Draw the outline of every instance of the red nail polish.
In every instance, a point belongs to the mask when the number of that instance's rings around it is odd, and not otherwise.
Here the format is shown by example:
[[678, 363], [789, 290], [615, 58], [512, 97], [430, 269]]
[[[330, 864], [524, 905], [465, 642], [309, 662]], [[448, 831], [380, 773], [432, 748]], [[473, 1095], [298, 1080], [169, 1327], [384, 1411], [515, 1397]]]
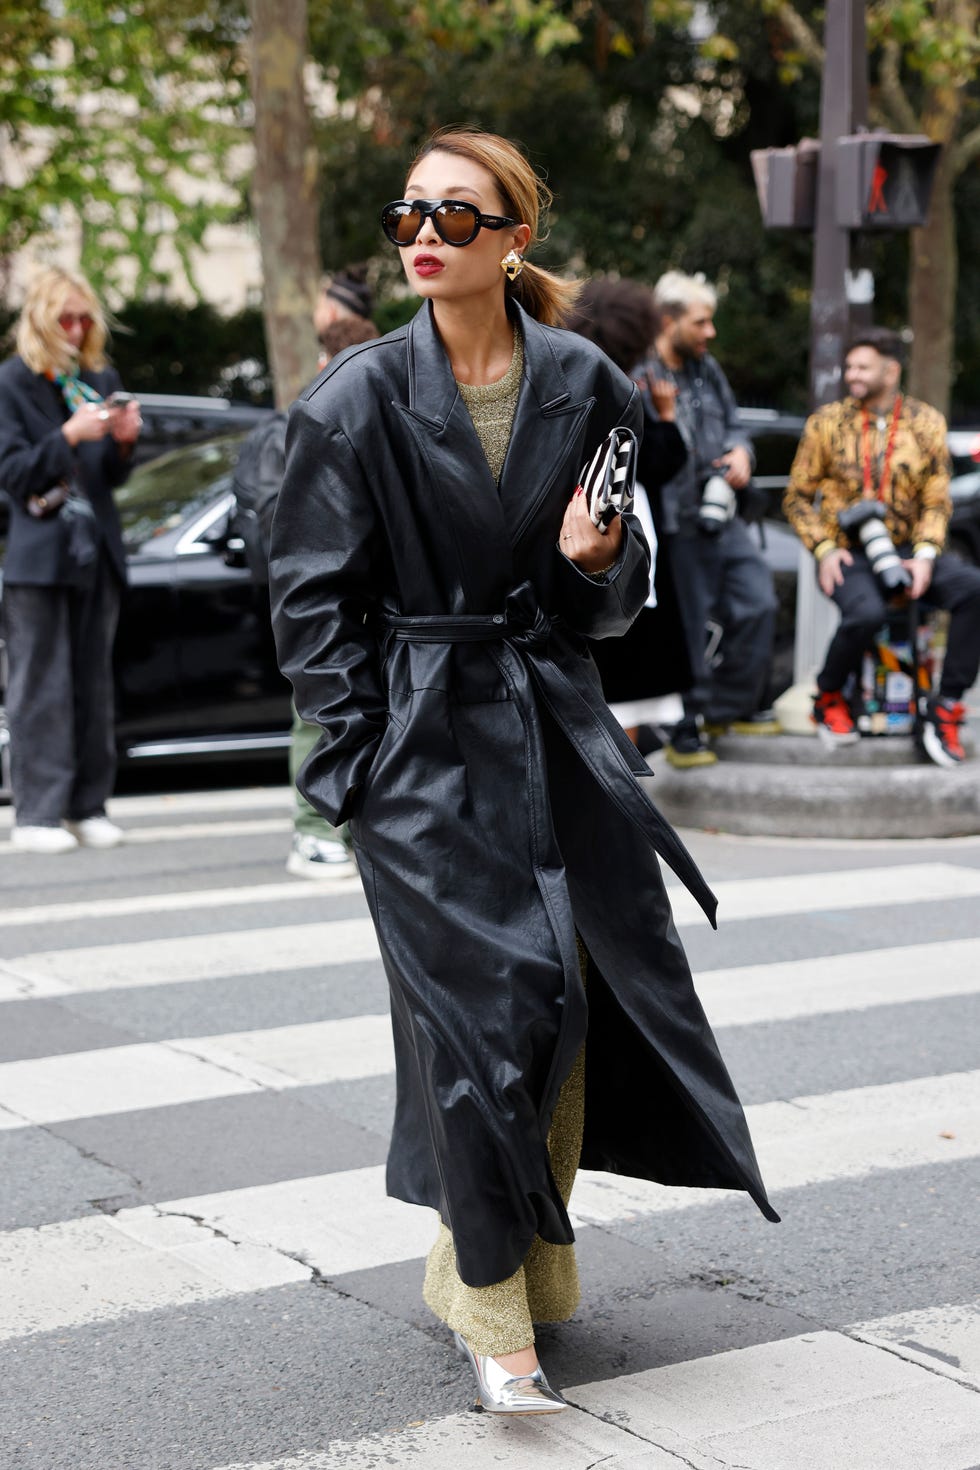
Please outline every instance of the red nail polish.
[[583, 486], [578, 486], [574, 493], [576, 497], [583, 494]]

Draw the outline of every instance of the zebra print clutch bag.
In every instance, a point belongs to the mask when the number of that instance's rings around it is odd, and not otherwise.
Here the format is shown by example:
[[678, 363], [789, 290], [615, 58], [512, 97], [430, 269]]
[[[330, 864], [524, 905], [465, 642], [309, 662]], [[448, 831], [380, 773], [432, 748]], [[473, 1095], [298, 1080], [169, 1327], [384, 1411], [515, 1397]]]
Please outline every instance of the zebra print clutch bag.
[[629, 510], [633, 504], [638, 445], [635, 434], [627, 427], [619, 426], [609, 432], [589, 462], [581, 471], [579, 482], [586, 496], [589, 513], [594, 524], [601, 529], [608, 525], [616, 515]]

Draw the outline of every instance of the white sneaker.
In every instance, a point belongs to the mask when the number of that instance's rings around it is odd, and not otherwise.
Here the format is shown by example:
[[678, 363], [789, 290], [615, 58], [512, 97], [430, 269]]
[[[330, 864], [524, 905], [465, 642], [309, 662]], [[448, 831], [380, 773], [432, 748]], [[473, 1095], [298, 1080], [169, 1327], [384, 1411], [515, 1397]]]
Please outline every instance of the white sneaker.
[[324, 839], [311, 836], [295, 836], [286, 865], [286, 871], [291, 875], [304, 878], [333, 880], [355, 876], [358, 870], [343, 841], [333, 839]]
[[69, 834], [73, 834], [81, 846], [86, 847], [105, 849], [116, 847], [124, 841], [125, 833], [105, 816], [98, 815], [75, 822], [66, 822]]
[[46, 826], [16, 825], [11, 830], [10, 837], [11, 845], [23, 851], [49, 855], [63, 853], [76, 849], [79, 844], [75, 836], [60, 826]]

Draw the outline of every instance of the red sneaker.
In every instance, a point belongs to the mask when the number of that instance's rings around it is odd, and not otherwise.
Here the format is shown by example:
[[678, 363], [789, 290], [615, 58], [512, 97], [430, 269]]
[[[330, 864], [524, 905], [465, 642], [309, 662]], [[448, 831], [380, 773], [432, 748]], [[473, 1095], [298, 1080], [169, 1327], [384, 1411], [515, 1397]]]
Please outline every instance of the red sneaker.
[[928, 701], [921, 731], [922, 748], [930, 759], [938, 765], [951, 768], [963, 762], [967, 757], [960, 738], [960, 731], [966, 716], [966, 708], [963, 703], [944, 698], [933, 698]]
[[817, 734], [826, 749], [833, 749], [855, 743], [861, 738], [848, 706], [840, 691], [818, 692], [814, 700], [812, 718], [817, 728]]

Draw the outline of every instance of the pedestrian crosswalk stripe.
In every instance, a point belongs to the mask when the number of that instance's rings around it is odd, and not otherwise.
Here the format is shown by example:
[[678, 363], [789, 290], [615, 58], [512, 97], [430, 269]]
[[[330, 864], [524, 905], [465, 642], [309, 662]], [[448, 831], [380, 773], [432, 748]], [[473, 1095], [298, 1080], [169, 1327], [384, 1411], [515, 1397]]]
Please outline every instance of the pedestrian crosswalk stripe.
[[[381, 1465], [419, 1465], [428, 1470], [457, 1470], [462, 1463], [480, 1470], [502, 1464], [559, 1470], [671, 1470], [706, 1465], [806, 1466], [808, 1470], [890, 1470], [914, 1465], [919, 1470], [965, 1470], [973, 1458], [980, 1429], [980, 1399], [938, 1375], [892, 1357], [845, 1331], [816, 1331], [577, 1386], [562, 1386], [571, 1410], [542, 1424], [462, 1413], [352, 1440], [335, 1440], [322, 1449], [271, 1460], [227, 1463], [218, 1470], [374, 1470]], [[473, 1393], [464, 1368], [460, 1365], [460, 1394]]]
[[[0, 964], [0, 999], [51, 996], [74, 990], [96, 990], [214, 979], [233, 975], [316, 968], [329, 964], [378, 959], [378, 945], [370, 919], [365, 918], [243, 930], [29, 953], [7, 959]], [[938, 864], [759, 880], [723, 882], [715, 886], [722, 903], [722, 922], [886, 904], [904, 905], [980, 896], [980, 870]], [[687, 890], [673, 890], [672, 903], [678, 924], [704, 921]], [[252, 903], [278, 900], [274, 894]], [[267, 892], [278, 885], [261, 885]]]
[[230, 888], [181, 890], [156, 894], [145, 894], [98, 900], [54, 903], [19, 908], [0, 913], [0, 929], [29, 926], [175, 912], [183, 912], [296, 901], [320, 902], [333, 896], [360, 892], [360, 881], [355, 876], [321, 883], [301, 882], [287, 878], [280, 882]]
[[213, 1299], [309, 1279], [310, 1269], [269, 1248], [236, 1245], [186, 1217], [164, 1215], [148, 1206], [122, 1211], [114, 1216], [96, 1215], [50, 1225], [37, 1230], [23, 1229], [0, 1234], [0, 1269], [5, 1285], [0, 1297], [0, 1340], [209, 1299]]
[[[275, 1089], [322, 1084], [388, 1074], [394, 1067], [390, 1022], [387, 1012], [231, 1033], [178, 1038], [0, 1063], [0, 1118], [0, 1129], [190, 1102], [248, 1090], [248, 1084]], [[697, 977], [697, 986], [712, 1024], [718, 1027], [758, 1024], [836, 1011], [848, 1012], [881, 1005], [937, 1000], [980, 991], [980, 939], [936, 944], [705, 972]], [[276, 936], [291, 931], [268, 930], [266, 943], [279, 953]]]
[[[229, 822], [217, 822], [178, 824], [168, 824], [154, 827], [134, 828], [127, 831], [125, 841], [126, 847], [150, 845], [203, 838], [214, 839], [264, 835], [274, 833], [286, 833], [292, 830], [292, 822], [287, 818], [245, 818]], [[9, 841], [0, 842], [0, 857], [16, 854], [23, 858], [23, 852]]]
[[1, 968], [9, 983], [4, 988], [9, 995], [18, 982], [29, 986], [19, 994], [56, 994], [68, 990], [99, 990], [216, 979], [236, 975], [315, 969], [335, 964], [378, 959], [379, 950], [372, 920], [360, 918], [273, 928], [260, 928], [51, 951], [5, 960]]
[[759, 1024], [833, 1012], [855, 1011], [877, 1006], [935, 1000], [980, 992], [980, 938], [930, 943], [699, 972], [695, 977], [697, 989], [713, 1027], [727, 1027]]
[[631, 1432], [695, 1463], [756, 1466], [797, 1465], [812, 1470], [840, 1470], [844, 1464], [866, 1470], [895, 1470], [898, 1466], [966, 1468], [975, 1454], [980, 1432], [980, 1398], [948, 1380], [837, 1332], [817, 1331], [568, 1389], [572, 1404], [627, 1425]]
[[980, 1301], [964, 1304], [949, 1304], [919, 1309], [853, 1325], [848, 1330], [850, 1335], [860, 1340], [889, 1350], [947, 1376], [980, 1389]]
[[[211, 1231], [227, 1243], [277, 1253], [330, 1279], [355, 1271], [395, 1264], [425, 1255], [435, 1233], [433, 1212], [386, 1197], [384, 1166], [371, 1166], [184, 1198], [118, 1211], [109, 1230], [102, 1215], [0, 1235], [0, 1275], [9, 1267], [19, 1282], [16, 1296], [0, 1299], [0, 1336], [14, 1336], [155, 1306], [188, 1299], [187, 1270], [173, 1268], [168, 1235], [151, 1223], [155, 1215], [196, 1221], [199, 1236], [178, 1235], [180, 1261], [195, 1239], [206, 1246]], [[764, 1175], [771, 1192], [824, 1182], [865, 1177], [877, 1171], [950, 1163], [980, 1155], [980, 1072], [935, 1077], [751, 1106], [746, 1110]], [[572, 1194], [571, 1213], [578, 1229], [706, 1205], [755, 1212], [741, 1192], [667, 1188], [637, 1179], [580, 1171]], [[132, 1296], [110, 1294], [111, 1311], [101, 1300], [103, 1280], [112, 1280], [113, 1254], [119, 1254], [121, 1274], [129, 1270], [135, 1236], [142, 1243], [141, 1266], [148, 1283]], [[240, 1275], [229, 1278], [224, 1254], [218, 1263], [226, 1294], [257, 1289], [246, 1252]], [[260, 1274], [271, 1271], [268, 1255], [255, 1256]], [[157, 1259], [162, 1263], [163, 1285], [154, 1283]], [[32, 1316], [24, 1316], [24, 1303], [34, 1303]], [[206, 1291], [221, 1294], [213, 1280]]]
[[395, 1063], [388, 1012], [264, 1030], [145, 1043], [0, 1063], [0, 1113], [0, 1129], [169, 1106], [268, 1088], [273, 1090], [354, 1079], [392, 1072]]
[[[750, 879], [727, 880], [711, 885], [719, 900], [719, 925], [738, 920], [777, 917], [798, 913], [860, 909], [865, 907], [909, 905], [938, 900], [980, 897], [980, 869], [944, 863], [902, 865]], [[670, 893], [676, 922], [687, 922], [700, 913], [693, 896], [682, 888]]]
[[[980, 1071], [948, 1074], [751, 1105], [745, 1109], [763, 1176], [770, 1191], [863, 1176], [874, 1172], [950, 1162], [980, 1156]], [[577, 1180], [570, 1207], [577, 1218], [594, 1223], [694, 1206], [707, 1200], [725, 1198], [725, 1192], [662, 1187], [647, 1181], [582, 1171]]]

